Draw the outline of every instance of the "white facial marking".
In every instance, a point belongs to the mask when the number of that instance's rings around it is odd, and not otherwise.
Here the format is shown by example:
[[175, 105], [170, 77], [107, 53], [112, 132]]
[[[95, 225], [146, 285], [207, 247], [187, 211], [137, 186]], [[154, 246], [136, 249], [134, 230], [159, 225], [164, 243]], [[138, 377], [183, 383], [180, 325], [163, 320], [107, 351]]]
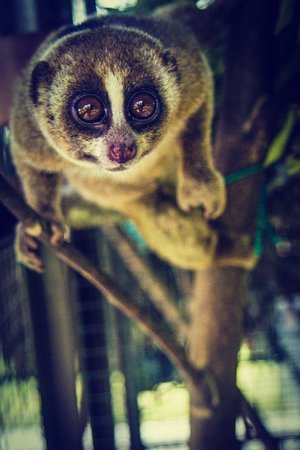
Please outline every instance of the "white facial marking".
[[124, 121], [124, 106], [123, 85], [122, 80], [116, 75], [110, 72], [105, 80], [105, 84], [111, 104], [112, 112], [112, 121], [114, 126], [121, 125]]

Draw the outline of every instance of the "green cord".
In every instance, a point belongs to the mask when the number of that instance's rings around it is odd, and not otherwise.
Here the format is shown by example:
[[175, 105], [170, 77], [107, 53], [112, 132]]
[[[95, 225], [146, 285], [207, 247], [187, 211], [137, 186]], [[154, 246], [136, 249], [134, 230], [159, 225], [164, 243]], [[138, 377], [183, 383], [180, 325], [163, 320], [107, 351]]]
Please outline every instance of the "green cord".
[[254, 242], [254, 252], [257, 257], [261, 256], [263, 252], [263, 238], [264, 232], [267, 228], [269, 222], [267, 212], [266, 204], [267, 198], [267, 194], [266, 183], [263, 184], [262, 190], [260, 194], [258, 205], [258, 209], [256, 227]]
[[[254, 252], [257, 257], [261, 256], [263, 252], [263, 241], [264, 231], [275, 246], [283, 242], [283, 239], [279, 236], [274, 227], [270, 222], [268, 218], [267, 209], [267, 185], [265, 181], [259, 198], [257, 218], [255, 235], [254, 240]], [[271, 165], [267, 168], [260, 163], [249, 166], [225, 176], [225, 180], [226, 184], [230, 184], [234, 182], [239, 181], [250, 176], [260, 173], [267, 170]]]
[[226, 184], [230, 184], [256, 174], [263, 172], [265, 169], [262, 164], [259, 163], [254, 165], [248, 166], [244, 168], [232, 173], [225, 176], [225, 180]]

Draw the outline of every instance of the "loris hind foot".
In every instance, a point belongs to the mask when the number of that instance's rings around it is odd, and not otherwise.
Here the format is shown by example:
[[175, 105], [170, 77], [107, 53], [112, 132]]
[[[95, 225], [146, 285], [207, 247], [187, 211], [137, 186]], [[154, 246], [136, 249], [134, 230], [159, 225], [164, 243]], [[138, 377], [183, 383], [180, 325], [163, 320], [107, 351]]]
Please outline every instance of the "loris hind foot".
[[198, 207], [203, 206], [204, 210], [204, 216], [206, 220], [210, 220], [215, 219], [223, 213], [226, 201], [226, 194], [223, 176], [216, 171], [212, 171], [203, 174], [199, 177], [186, 176], [179, 180], [177, 191], [177, 201], [180, 209], [187, 212]]
[[197, 210], [192, 211], [187, 214], [179, 209], [173, 199], [160, 197], [158, 201], [152, 198], [145, 198], [143, 203], [138, 205], [133, 205], [128, 212], [141, 234], [152, 250], [158, 254], [161, 258], [178, 267], [191, 270], [202, 269], [211, 266], [215, 253], [217, 242], [217, 234], [208, 224], [203, 218], [201, 212]]

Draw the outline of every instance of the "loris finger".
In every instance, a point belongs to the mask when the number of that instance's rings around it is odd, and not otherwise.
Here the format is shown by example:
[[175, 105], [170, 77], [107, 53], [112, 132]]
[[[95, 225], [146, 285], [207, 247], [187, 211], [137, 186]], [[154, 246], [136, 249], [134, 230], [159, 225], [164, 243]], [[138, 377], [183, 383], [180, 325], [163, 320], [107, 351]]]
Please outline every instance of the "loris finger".
[[206, 220], [211, 220], [215, 219], [220, 216], [224, 209], [223, 204], [216, 200], [217, 201], [212, 201], [209, 205], [209, 207], [206, 207], [204, 210], [204, 216]]
[[51, 223], [51, 240], [50, 240], [52, 245], [58, 245], [64, 241], [69, 240], [70, 235], [69, 230], [67, 227], [61, 224], [57, 223]]
[[20, 242], [20, 244], [25, 250], [25, 247], [29, 249], [36, 250], [39, 248], [39, 244], [37, 240], [31, 236], [30, 236], [27, 234], [25, 232], [22, 238], [22, 242]]
[[17, 260], [24, 265], [29, 268], [39, 273], [43, 272], [43, 271], [45, 267], [39, 255], [28, 247], [26, 245], [23, 241], [22, 243], [19, 247], [19, 249], [17, 252]]
[[16, 257], [19, 262], [27, 267], [40, 273], [44, 270], [44, 266], [41, 259], [37, 253], [39, 246], [38, 241], [34, 238], [26, 233], [25, 228], [23, 224], [18, 224], [17, 229], [15, 247], [16, 253]]
[[27, 252], [26, 259], [25, 258], [21, 261], [20, 262], [27, 267], [39, 273], [41, 273], [44, 271], [45, 267], [40, 257], [36, 254], [32, 252], [28, 253]]

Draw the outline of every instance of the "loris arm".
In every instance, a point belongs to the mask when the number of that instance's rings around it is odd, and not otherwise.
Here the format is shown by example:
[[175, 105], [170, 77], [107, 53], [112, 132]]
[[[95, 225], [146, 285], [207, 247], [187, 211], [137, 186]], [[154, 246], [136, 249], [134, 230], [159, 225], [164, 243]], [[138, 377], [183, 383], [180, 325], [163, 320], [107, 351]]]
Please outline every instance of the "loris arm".
[[[18, 168], [18, 172], [21, 179], [26, 200], [29, 205], [44, 218], [49, 222], [49, 227], [52, 234], [52, 243], [57, 244], [65, 239], [67, 235], [67, 231], [63, 223], [63, 217], [61, 212], [60, 201], [61, 175], [57, 173], [48, 173], [44, 171], [40, 171], [26, 164], [17, 164]], [[18, 260], [28, 267], [34, 269], [40, 273], [44, 268], [41, 260], [37, 253], [38, 243], [30, 233], [26, 225], [21, 223], [17, 226], [17, 231], [15, 247]]]
[[198, 112], [190, 118], [184, 131], [181, 136], [181, 142], [180, 163], [178, 176], [177, 195], [177, 201], [180, 208], [186, 212], [201, 205], [205, 208], [204, 216], [208, 219], [213, 219], [221, 215], [225, 207], [225, 188], [223, 178], [219, 172], [215, 169], [212, 156], [211, 136], [211, 119], [212, 111], [211, 102], [205, 101]]
[[44, 171], [40, 171], [28, 165], [22, 164], [18, 164], [18, 171], [22, 184], [26, 200], [29, 205], [44, 218], [50, 221], [59, 222], [63, 222], [63, 217], [61, 211], [61, 175], [58, 173], [52, 173]]

